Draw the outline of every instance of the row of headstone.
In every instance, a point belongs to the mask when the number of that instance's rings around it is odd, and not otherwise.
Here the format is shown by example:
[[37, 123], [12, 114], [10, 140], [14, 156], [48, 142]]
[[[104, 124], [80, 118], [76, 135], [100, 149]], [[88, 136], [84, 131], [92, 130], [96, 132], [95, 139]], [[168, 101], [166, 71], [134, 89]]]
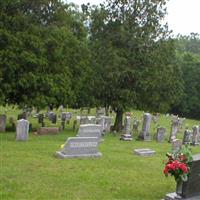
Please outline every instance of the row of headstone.
[[72, 137], [68, 138], [64, 145], [64, 146], [61, 151], [57, 151], [55, 155], [59, 158], [71, 158], [82, 157], [80, 158], [89, 157], [99, 157], [103, 155], [98, 151], [98, 147], [101, 141], [102, 132], [102, 128], [101, 125], [91, 124], [81, 124], [77, 136], [78, 137]]
[[80, 125], [89, 124], [97, 124], [101, 125], [102, 129], [102, 132], [105, 133], [110, 132], [110, 130], [112, 122], [112, 117], [104, 116], [99, 117], [97, 118], [94, 116], [80, 116]]
[[186, 129], [184, 133], [183, 144], [191, 144], [195, 146], [195, 145], [199, 145], [200, 139], [200, 130], [199, 126], [194, 126], [193, 129], [193, 131]]

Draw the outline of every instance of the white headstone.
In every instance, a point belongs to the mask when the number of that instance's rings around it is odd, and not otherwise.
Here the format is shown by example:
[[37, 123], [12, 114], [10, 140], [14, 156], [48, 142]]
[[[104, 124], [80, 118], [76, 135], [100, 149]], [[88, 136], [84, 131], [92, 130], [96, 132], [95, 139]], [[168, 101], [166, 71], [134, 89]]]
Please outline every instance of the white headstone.
[[83, 124], [82, 126], [81, 124], [78, 132], [78, 135], [76, 136], [81, 137], [96, 137], [101, 138], [102, 134], [102, 129], [101, 125], [91, 124]]
[[28, 140], [29, 124], [28, 120], [22, 119], [17, 121], [16, 134], [16, 140], [19, 141], [26, 141]]

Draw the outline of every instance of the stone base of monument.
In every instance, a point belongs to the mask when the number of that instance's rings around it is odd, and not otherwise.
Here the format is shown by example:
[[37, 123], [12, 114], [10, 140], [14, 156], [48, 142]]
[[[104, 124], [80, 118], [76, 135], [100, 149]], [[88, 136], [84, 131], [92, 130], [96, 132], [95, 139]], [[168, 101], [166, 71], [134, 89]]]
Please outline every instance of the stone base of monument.
[[155, 154], [156, 152], [153, 150], [146, 148], [144, 149], [134, 149], [134, 154], [141, 156], [151, 156]]
[[122, 134], [120, 140], [127, 141], [132, 141], [133, 140], [132, 135], [128, 134]]
[[56, 152], [55, 155], [58, 158], [79, 158], [96, 157], [101, 157], [102, 155], [103, 154], [98, 151], [98, 147], [100, 143], [100, 141], [98, 137], [69, 137], [65, 143], [66, 144], [62, 145], [62, 149], [61, 150]]
[[102, 153], [98, 152], [94, 154], [86, 154], [74, 155], [76, 154], [72, 155], [69, 155], [65, 154], [60, 151], [57, 151], [55, 154], [56, 157], [59, 158], [63, 159], [66, 158], [81, 158], [96, 157], [101, 157], [102, 155]]
[[162, 200], [179, 200], [177, 199], [182, 200], [200, 200], [200, 196], [191, 197], [189, 198], [182, 198], [179, 196], [177, 196], [177, 194], [175, 192], [173, 193], [166, 194], [165, 199]]
[[52, 135], [60, 133], [59, 132], [59, 128], [57, 127], [42, 127], [38, 129], [37, 132], [39, 135]]

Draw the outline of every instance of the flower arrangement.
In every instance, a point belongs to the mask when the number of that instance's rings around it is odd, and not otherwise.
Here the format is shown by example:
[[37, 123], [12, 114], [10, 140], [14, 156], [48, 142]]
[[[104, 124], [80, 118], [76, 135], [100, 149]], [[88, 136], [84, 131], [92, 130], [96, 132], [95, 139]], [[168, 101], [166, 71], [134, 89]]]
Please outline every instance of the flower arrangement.
[[167, 153], [168, 160], [165, 165], [165, 167], [163, 173], [165, 174], [166, 178], [169, 174], [175, 178], [176, 182], [181, 181], [187, 181], [189, 172], [190, 172], [190, 165], [192, 160], [192, 156], [191, 151], [189, 145], [185, 145], [182, 149], [172, 153]]

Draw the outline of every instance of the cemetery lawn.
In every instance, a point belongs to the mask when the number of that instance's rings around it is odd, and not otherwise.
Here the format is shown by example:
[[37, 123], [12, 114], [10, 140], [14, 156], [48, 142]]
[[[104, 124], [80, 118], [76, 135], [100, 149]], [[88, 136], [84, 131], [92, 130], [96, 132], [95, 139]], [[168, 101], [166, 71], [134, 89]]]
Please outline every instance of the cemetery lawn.
[[[113, 199], [128, 200], [161, 200], [167, 193], [175, 191], [175, 182], [173, 177], [166, 178], [163, 174], [165, 156], [166, 152], [170, 152], [171, 146], [166, 140], [164, 143], [158, 143], [154, 141], [148, 142], [143, 142], [134, 140], [130, 142], [119, 141], [120, 134], [114, 135], [110, 133], [104, 137], [104, 141], [100, 145], [99, 151], [103, 154], [102, 158], [90, 159], [58, 159], [54, 157], [54, 153], [59, 150], [61, 145], [66, 141], [67, 137], [77, 135], [72, 130], [72, 124], [69, 124], [65, 130], [58, 135], [46, 136], [36, 136], [31, 132], [29, 135], [29, 141], [25, 142], [15, 142], [15, 132], [0, 133], [0, 143], [1, 149], [0, 156], [1, 160], [0, 173], [0, 180], [1, 184], [0, 195], [0, 199], [17, 199], [22, 200], [39, 199], [50, 200], [58, 199], [62, 200], [66, 199], [73, 200], [109, 200]], [[133, 154], [134, 148], [150, 148], [156, 151], [156, 155], [151, 157], [141, 157]], [[200, 152], [200, 146], [192, 148], [193, 154]], [[198, 122], [190, 120], [186, 122], [191, 126]], [[166, 122], [161, 116], [161, 124]], [[152, 133], [155, 127], [152, 126]]]

